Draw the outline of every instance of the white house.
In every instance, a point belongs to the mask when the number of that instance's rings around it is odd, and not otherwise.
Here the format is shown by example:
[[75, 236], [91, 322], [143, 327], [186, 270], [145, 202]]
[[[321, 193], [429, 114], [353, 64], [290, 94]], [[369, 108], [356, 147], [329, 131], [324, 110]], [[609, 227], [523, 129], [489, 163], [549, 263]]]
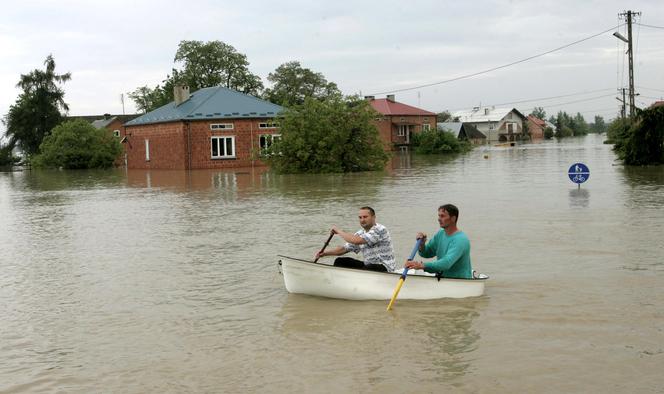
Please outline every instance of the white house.
[[497, 108], [493, 107], [476, 107], [471, 110], [465, 111], [458, 111], [452, 114], [452, 118], [459, 122], [470, 124], [487, 137], [487, 143], [500, 142], [516, 141], [526, 137], [523, 127], [526, 117], [515, 108]]

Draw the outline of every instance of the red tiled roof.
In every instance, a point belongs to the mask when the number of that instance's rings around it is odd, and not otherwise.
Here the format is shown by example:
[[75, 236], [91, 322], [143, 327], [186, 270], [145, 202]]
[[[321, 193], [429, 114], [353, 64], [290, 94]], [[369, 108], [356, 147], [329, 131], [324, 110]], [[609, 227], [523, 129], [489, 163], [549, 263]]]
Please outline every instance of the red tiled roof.
[[662, 106], [664, 106], [664, 101], [657, 101], [653, 103], [650, 107], [650, 108], [654, 108]]
[[370, 105], [378, 112], [384, 115], [419, 115], [434, 116], [437, 114], [422, 109], [397, 102], [386, 100], [388, 99], [375, 99], [370, 101]]
[[530, 120], [537, 125], [543, 127], [547, 126], [546, 125], [545, 121], [536, 117], [533, 115], [528, 115], [528, 119]]

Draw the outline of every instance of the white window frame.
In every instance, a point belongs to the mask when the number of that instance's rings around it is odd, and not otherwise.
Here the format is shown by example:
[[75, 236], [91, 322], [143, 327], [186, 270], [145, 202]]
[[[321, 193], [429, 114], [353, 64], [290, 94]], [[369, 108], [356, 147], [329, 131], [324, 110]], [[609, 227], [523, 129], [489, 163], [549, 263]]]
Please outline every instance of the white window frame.
[[430, 129], [430, 125], [431, 124], [426, 123], [422, 124], [422, 131], [430, 131], [431, 127]]
[[232, 123], [213, 123], [209, 125], [211, 131], [212, 130], [233, 130], [234, 128], [234, 124]]
[[[509, 133], [516, 133], [518, 129], [517, 124], [516, 122], [507, 122], [506, 125], [506, 131]], [[510, 127], [512, 127], [512, 129], [510, 132]]]
[[[263, 134], [259, 135], [259, 148], [261, 155], [263, 154], [266, 149], [270, 147], [272, 143], [276, 140], [280, 140], [281, 138], [281, 134]], [[269, 144], [267, 139], [268, 138], [264, 139], [265, 143], [264, 145], [261, 141], [261, 139], [266, 137], [270, 137]]]
[[259, 124], [259, 129], [278, 128], [279, 128], [279, 124], [276, 122], [262, 122], [260, 123]]
[[[235, 136], [225, 135], [218, 136], [211, 136], [211, 151], [210, 151], [212, 159], [232, 159], [236, 158], [236, 151]], [[231, 152], [226, 152], [228, 144], [227, 144], [226, 140], [231, 140]], [[224, 141], [223, 146], [219, 141], [223, 139]], [[214, 154], [216, 144], [217, 155]], [[222, 155], [222, 146], [224, 151]]]
[[398, 125], [398, 127], [397, 136], [401, 137], [405, 137], [406, 136], [408, 131], [409, 131], [409, 125]]
[[116, 137], [120, 137], [120, 130], [117, 129], [113, 131], [113, 135]]
[[150, 161], [150, 155], [149, 140], [147, 139], [145, 139], [145, 161], [148, 162]]

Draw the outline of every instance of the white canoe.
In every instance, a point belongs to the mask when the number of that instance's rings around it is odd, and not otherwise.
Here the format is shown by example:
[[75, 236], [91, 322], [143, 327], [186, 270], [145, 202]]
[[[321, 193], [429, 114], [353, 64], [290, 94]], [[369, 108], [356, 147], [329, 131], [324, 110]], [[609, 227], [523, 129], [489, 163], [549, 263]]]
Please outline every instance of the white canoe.
[[[279, 263], [287, 291], [291, 293], [305, 294], [331, 298], [355, 300], [390, 300], [402, 272], [382, 272], [345, 268], [279, 255]], [[489, 276], [483, 275], [476, 279], [459, 279], [445, 278], [439, 279], [433, 275], [418, 270], [415, 274], [411, 269], [398, 295], [398, 299], [409, 299], [422, 300], [446, 298], [459, 298], [474, 297], [483, 295], [486, 280]]]

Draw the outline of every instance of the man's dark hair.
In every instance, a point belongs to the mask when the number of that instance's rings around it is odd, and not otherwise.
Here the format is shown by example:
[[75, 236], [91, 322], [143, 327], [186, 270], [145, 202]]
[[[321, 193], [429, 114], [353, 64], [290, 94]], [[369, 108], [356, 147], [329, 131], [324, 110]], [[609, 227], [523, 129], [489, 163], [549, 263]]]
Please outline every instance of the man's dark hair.
[[360, 210], [368, 210], [371, 214], [371, 216], [375, 216], [375, 212], [374, 209], [368, 206], [363, 206], [365, 207], [361, 207]]
[[459, 212], [458, 208], [455, 205], [451, 204], [444, 204], [439, 207], [438, 210], [443, 210], [447, 212], [451, 217], [456, 217], [458, 222]]

